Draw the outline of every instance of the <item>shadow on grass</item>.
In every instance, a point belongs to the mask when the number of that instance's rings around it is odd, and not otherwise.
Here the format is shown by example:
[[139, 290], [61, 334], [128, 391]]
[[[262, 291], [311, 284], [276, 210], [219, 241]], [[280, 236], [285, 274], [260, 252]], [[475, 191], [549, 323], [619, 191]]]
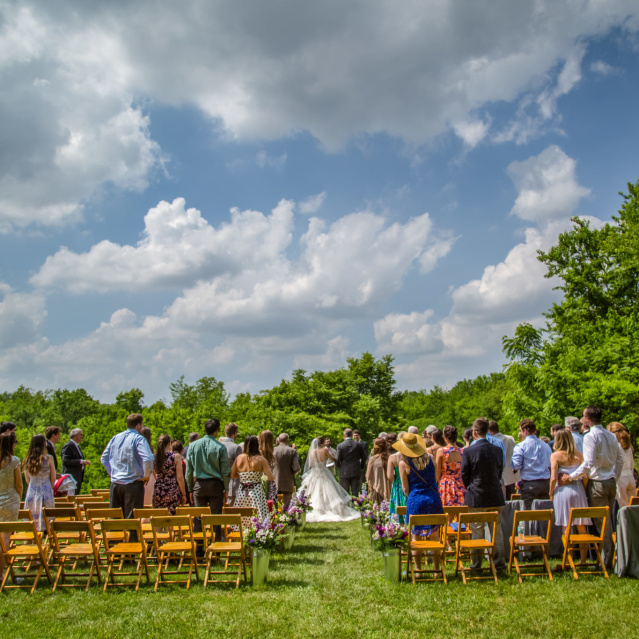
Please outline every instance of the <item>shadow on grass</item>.
[[300, 564], [309, 565], [322, 565], [326, 563], [326, 561], [322, 559], [311, 559], [306, 557], [304, 558], [291, 558], [289, 557], [281, 561], [287, 565], [296, 565]]
[[323, 553], [328, 550], [318, 545], [296, 545], [292, 548], [294, 553], [310, 553], [314, 552], [319, 553]]

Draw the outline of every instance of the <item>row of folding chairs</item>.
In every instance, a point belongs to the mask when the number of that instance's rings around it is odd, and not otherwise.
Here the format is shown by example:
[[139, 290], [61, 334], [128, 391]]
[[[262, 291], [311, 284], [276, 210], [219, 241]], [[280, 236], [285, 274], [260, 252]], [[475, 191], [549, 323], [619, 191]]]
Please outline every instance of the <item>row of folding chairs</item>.
[[[211, 515], [209, 509], [183, 508], [188, 511], [169, 516], [168, 511], [159, 514], [156, 509], [140, 509], [133, 519], [123, 519], [121, 509], [87, 509], [87, 519], [82, 519], [77, 508], [54, 508], [46, 511], [55, 511], [56, 518], [47, 519], [47, 534], [37, 531], [27, 510], [22, 521], [0, 523], [0, 533], [10, 533], [9, 545], [0, 537], [0, 543], [8, 566], [0, 587], [0, 593], [6, 588], [27, 588], [33, 593], [44, 571], [53, 591], [61, 587], [84, 587], [87, 591], [95, 577], [105, 591], [108, 587], [134, 586], [137, 591], [144, 576], [150, 581], [149, 567], [151, 552], [155, 555], [157, 570], [154, 589], [169, 583], [185, 583], [188, 589], [193, 579], [200, 580], [199, 570], [204, 569], [204, 587], [211, 583], [234, 583], [237, 589], [243, 573], [245, 582], [247, 557], [242, 534], [242, 517], [254, 515], [254, 508], [230, 508], [223, 515]], [[137, 577], [136, 583], [118, 580], [127, 575]], [[201, 544], [203, 562], [198, 561], [197, 544]], [[219, 570], [213, 570], [218, 562], [224, 562]], [[101, 568], [106, 565], [106, 577], [102, 577]], [[82, 572], [77, 572], [78, 563], [84, 567]], [[134, 565], [133, 570], [126, 570], [125, 565]], [[81, 583], [77, 583], [77, 578], [87, 578]], [[32, 584], [25, 584], [26, 579], [33, 579]], [[216, 537], [216, 530], [224, 533]], [[172, 579], [182, 575], [186, 579]], [[55, 579], [51, 570], [56, 569]]]
[[[497, 584], [498, 578], [494, 562], [495, 539], [499, 516], [497, 512], [468, 512], [468, 506], [444, 507], [444, 514], [424, 515], [411, 515], [408, 524], [409, 530], [408, 543], [405, 555], [407, 578], [411, 579], [413, 584], [419, 581], [442, 581], [447, 584], [446, 563], [453, 554], [455, 578], [460, 571], [464, 585], [470, 580], [491, 579]], [[548, 559], [548, 551], [553, 520], [553, 510], [531, 510], [527, 511], [515, 511], [512, 530], [509, 540], [510, 555], [508, 573], [511, 574], [513, 565], [517, 574], [519, 583], [523, 583], [523, 577], [547, 576], [551, 582], [553, 578]], [[607, 519], [609, 515], [609, 507], [571, 508], [569, 524], [563, 537], [564, 551], [562, 561], [562, 569], [570, 566], [575, 580], [580, 574], [601, 574], [608, 579], [608, 575], [601, 556]], [[573, 522], [582, 518], [601, 519], [600, 534], [580, 533], [573, 532]], [[537, 522], [545, 527], [545, 536], [538, 534], [518, 535], [518, 525], [522, 523]], [[438, 527], [440, 532], [438, 541], [413, 535], [414, 526], [425, 526]], [[594, 551], [595, 559], [584, 564], [575, 564], [573, 554], [585, 546]], [[412, 560], [413, 553], [421, 553], [434, 559], [433, 568], [417, 569]], [[476, 554], [487, 555], [489, 567], [471, 571], [470, 563]], [[472, 539], [472, 525], [489, 527], [490, 539]], [[520, 563], [521, 554], [533, 552], [541, 553], [542, 563]], [[405, 507], [397, 509], [398, 514], [405, 515]], [[521, 572], [525, 570], [540, 569], [533, 572]], [[488, 577], [484, 575], [484, 571], [489, 571]], [[403, 561], [400, 561], [400, 575]]]

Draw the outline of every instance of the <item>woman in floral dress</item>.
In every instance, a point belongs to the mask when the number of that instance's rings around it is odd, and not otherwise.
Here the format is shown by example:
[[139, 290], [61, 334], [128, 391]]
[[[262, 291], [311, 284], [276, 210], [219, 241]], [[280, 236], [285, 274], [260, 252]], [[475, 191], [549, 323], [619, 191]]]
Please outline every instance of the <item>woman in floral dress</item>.
[[43, 512], [44, 507], [53, 508], [55, 504], [53, 492], [56, 478], [55, 465], [52, 457], [47, 452], [45, 435], [39, 434], [33, 436], [26, 456], [23, 462], [23, 470], [28, 487], [25, 499], [25, 507], [30, 510], [37, 530], [41, 532], [47, 530]]
[[[251, 507], [256, 508], [259, 521], [264, 522], [269, 516], [268, 504], [262, 485], [262, 474], [265, 474], [270, 482], [274, 482], [274, 477], [267, 461], [260, 453], [258, 438], [253, 435], [246, 438], [244, 445], [244, 452], [237, 457], [231, 470], [230, 479], [240, 479], [240, 486], [234, 505], [236, 507]], [[250, 518], [243, 518], [242, 526], [246, 528], [250, 525]]]
[[155, 457], [154, 467], [156, 476], [153, 494], [153, 508], [168, 508], [170, 515], [175, 515], [177, 507], [186, 503], [186, 494], [181, 456], [171, 451], [171, 439], [169, 435], [164, 434], [159, 437]]
[[439, 492], [443, 506], [456, 506], [464, 504], [465, 490], [461, 476], [462, 449], [456, 446], [457, 434], [457, 429], [453, 426], [445, 426], [443, 434], [446, 445], [437, 451], [435, 462], [436, 470], [436, 476], [439, 486]]

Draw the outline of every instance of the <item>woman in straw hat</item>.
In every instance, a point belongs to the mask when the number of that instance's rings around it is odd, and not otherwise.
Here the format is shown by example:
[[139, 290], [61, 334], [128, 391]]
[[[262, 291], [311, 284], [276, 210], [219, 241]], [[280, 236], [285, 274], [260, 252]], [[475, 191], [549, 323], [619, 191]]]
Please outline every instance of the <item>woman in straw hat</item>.
[[[402, 457], [399, 463], [399, 472], [403, 490], [407, 497], [406, 508], [406, 517], [410, 522], [410, 515], [435, 514], [443, 514], [443, 508], [436, 480], [434, 463], [431, 458], [426, 452], [426, 447], [422, 438], [412, 433], [408, 433], [392, 446], [401, 453]], [[415, 526], [412, 533], [416, 536], [421, 536], [429, 538], [433, 541], [439, 539], [439, 526]], [[413, 557], [417, 570], [421, 570], [421, 553], [414, 553]], [[435, 569], [437, 569], [437, 560], [434, 559]]]

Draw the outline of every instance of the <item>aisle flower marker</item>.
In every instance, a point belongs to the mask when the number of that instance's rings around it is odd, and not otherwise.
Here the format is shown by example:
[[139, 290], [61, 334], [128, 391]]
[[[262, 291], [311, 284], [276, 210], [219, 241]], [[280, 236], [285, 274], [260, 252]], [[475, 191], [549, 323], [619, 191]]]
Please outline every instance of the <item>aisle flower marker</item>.
[[375, 548], [382, 551], [384, 562], [384, 573], [386, 580], [395, 582], [399, 580], [401, 563], [400, 558], [401, 554], [401, 550], [406, 548], [408, 537], [408, 526], [399, 523], [396, 515], [392, 515], [390, 520], [382, 524], [378, 524], [372, 537], [372, 542]]
[[303, 530], [306, 524], [306, 517], [307, 513], [313, 510], [310, 499], [303, 489], [295, 494], [292, 498], [290, 505], [294, 506], [300, 511], [299, 522], [300, 529]]
[[264, 522], [260, 522], [257, 517], [251, 518], [251, 524], [249, 528], [244, 531], [244, 542], [251, 550], [251, 559], [252, 563], [251, 580], [253, 585], [263, 584], [267, 578], [271, 551], [286, 537], [286, 526], [270, 516]]

